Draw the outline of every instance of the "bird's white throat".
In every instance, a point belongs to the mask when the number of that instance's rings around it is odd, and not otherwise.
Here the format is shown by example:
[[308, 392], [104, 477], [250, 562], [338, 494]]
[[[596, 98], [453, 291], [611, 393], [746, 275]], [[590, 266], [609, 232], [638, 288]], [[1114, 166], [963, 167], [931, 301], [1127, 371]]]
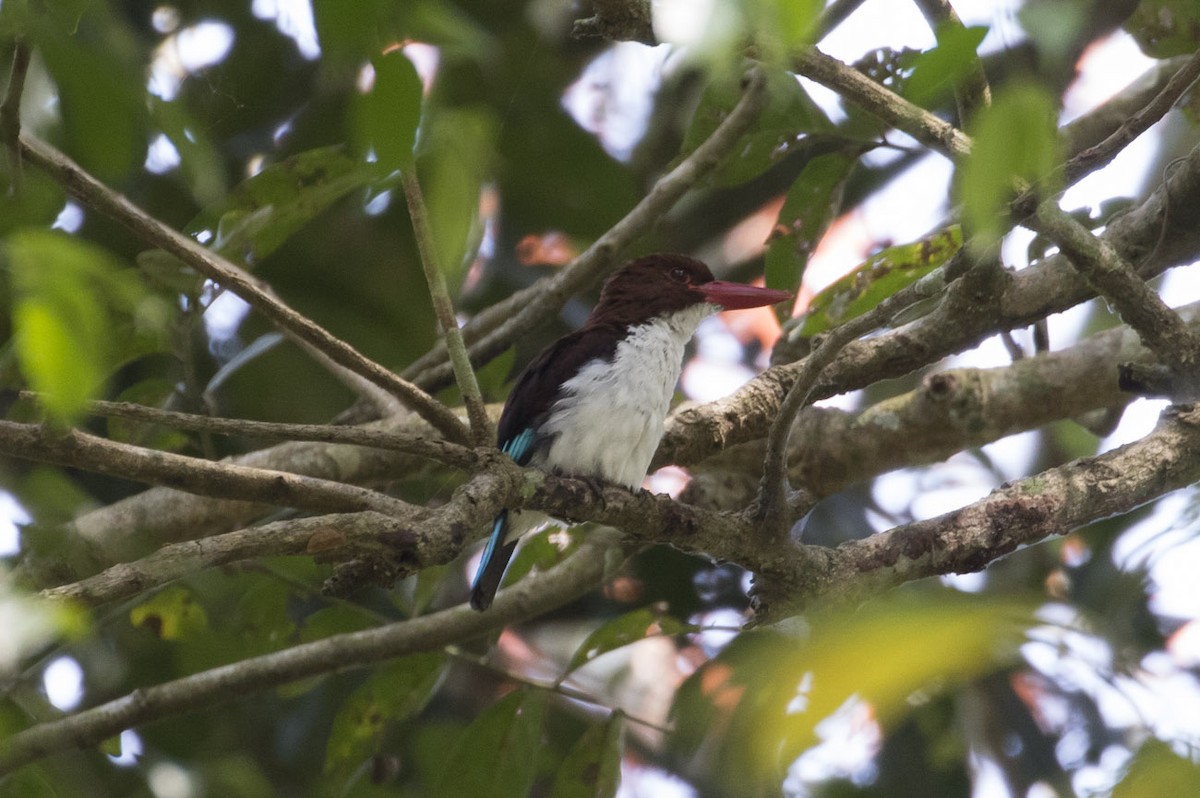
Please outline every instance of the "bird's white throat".
[[711, 304], [699, 304], [635, 327], [618, 344], [611, 360], [596, 359], [584, 365], [574, 377], [563, 383], [563, 395], [552, 408], [539, 432], [555, 436], [551, 444], [535, 457], [532, 463], [544, 469], [597, 477], [633, 488], [640, 486], [663, 433], [664, 423], [680, 373], [685, 347], [702, 319], [719, 309]]

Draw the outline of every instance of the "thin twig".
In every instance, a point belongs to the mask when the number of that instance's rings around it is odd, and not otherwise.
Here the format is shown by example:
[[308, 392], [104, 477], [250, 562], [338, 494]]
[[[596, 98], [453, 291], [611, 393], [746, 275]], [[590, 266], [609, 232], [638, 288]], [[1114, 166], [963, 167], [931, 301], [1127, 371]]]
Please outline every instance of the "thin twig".
[[45, 171], [70, 193], [86, 205], [124, 225], [149, 244], [165, 250], [213, 281], [236, 294], [277, 325], [307, 341], [340, 365], [362, 375], [395, 395], [451, 440], [465, 443], [470, 439], [466, 428], [450, 410], [419, 388], [377, 363], [275, 297], [255, 278], [234, 264], [166, 225], [96, 179], [60, 151], [28, 134], [22, 134], [18, 139], [22, 156]]
[[477, 380], [469, 358], [443, 273], [439, 265], [436, 243], [433, 236], [420, 184], [413, 167], [402, 171], [401, 180], [420, 257], [435, 313], [450, 356], [450, 361], [459, 390], [467, 410], [473, 440], [476, 446], [488, 445], [492, 438], [491, 426]]
[[1069, 160], [1063, 169], [1066, 184], [1073, 184], [1083, 176], [1107, 165], [1128, 145], [1168, 113], [1178, 100], [1200, 77], [1200, 52], [1197, 52], [1174, 74], [1160, 92], [1140, 110], [1128, 119], [1116, 130], [1099, 143], [1083, 150]]
[[[658, 180], [650, 191], [624, 218], [603, 234], [568, 266], [530, 288], [520, 292], [472, 320], [463, 331], [466, 338], [474, 340], [469, 349], [472, 362], [478, 366], [496, 357], [521, 337], [558, 311], [572, 295], [595, 284], [615, 265], [620, 254], [637, 239], [649, 231], [680, 198], [726, 158], [751, 128], [765, 106], [767, 98], [765, 74], [756, 69], [748, 73], [744, 92], [739, 102], [708, 139], [669, 173]], [[448, 385], [453, 372], [445, 362], [445, 352], [437, 349], [418, 360], [403, 373], [415, 383], [430, 391]]]
[[[447, 441], [362, 427], [285, 423], [223, 418], [160, 409], [133, 403], [104, 401], [98, 400], [87, 404], [87, 412], [98, 416], [123, 418], [149, 424], [156, 424], [182, 430], [273, 440], [311, 441], [362, 446], [410, 454], [468, 470], [478, 464], [478, 458], [473, 449]], [[20, 391], [21, 398], [35, 401], [40, 397], [36, 392]]]
[[21, 127], [20, 110], [27, 73], [31, 58], [31, 49], [23, 39], [18, 39], [15, 44], [9, 81], [4, 100], [0, 104], [0, 138], [7, 150], [12, 178], [9, 192], [15, 195], [20, 193], [22, 180], [22, 163], [18, 141]]
[[606, 540], [591, 536], [567, 560], [547, 572], [532, 575], [500, 594], [487, 613], [478, 613], [463, 605], [425, 616], [364, 631], [336, 635], [266, 655], [250, 658], [143, 689], [58, 720], [42, 723], [0, 740], [0, 776], [57, 752], [93, 746], [123, 730], [174, 715], [205, 709], [247, 694], [315, 676], [356, 668], [414, 653], [438, 650], [449, 644], [482, 636], [508, 624], [524, 621], [580, 596], [603, 578]]

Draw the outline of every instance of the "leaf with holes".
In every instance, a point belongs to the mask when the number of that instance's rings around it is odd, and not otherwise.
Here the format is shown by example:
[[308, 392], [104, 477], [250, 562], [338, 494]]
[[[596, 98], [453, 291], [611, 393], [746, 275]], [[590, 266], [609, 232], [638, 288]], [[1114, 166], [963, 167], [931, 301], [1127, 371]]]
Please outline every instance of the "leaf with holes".
[[959, 226], [951, 226], [917, 242], [890, 247], [881, 251], [840, 279], [817, 294], [810, 304], [799, 334], [806, 337], [818, 334], [869, 311], [884, 300], [947, 262], [962, 247], [962, 234]]

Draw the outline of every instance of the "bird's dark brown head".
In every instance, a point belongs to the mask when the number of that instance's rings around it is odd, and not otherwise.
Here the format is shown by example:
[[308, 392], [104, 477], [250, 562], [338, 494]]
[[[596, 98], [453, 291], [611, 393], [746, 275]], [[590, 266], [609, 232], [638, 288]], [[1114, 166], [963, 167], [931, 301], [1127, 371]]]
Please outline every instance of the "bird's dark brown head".
[[741, 284], [715, 280], [709, 268], [701, 261], [678, 254], [660, 253], [631, 261], [612, 275], [605, 284], [591, 318], [594, 323], [613, 323], [632, 326], [700, 304], [706, 303], [729, 309], [749, 308], [773, 304], [792, 298], [790, 293]]

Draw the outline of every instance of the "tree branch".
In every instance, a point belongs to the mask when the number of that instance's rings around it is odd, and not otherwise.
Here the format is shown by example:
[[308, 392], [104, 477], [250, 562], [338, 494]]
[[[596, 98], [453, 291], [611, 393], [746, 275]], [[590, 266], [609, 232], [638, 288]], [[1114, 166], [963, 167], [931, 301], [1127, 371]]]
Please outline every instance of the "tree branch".
[[10, 190], [14, 195], [20, 193], [22, 176], [22, 163], [20, 155], [19, 140], [21, 126], [20, 113], [26, 77], [31, 58], [31, 49], [23, 39], [18, 39], [15, 44], [9, 80], [4, 99], [0, 104], [0, 140], [7, 150], [12, 178]]
[[1031, 226], [1059, 246], [1070, 262], [1087, 280], [1118, 312], [1123, 320], [1133, 328], [1161, 361], [1181, 376], [1194, 374], [1200, 363], [1200, 340], [1129, 265], [1109, 242], [1094, 235], [1051, 200], [1040, 204]]
[[88, 206], [124, 225], [150, 245], [161, 248], [223, 287], [232, 291], [281, 328], [314, 346], [336, 363], [363, 376], [391, 392], [451, 440], [463, 443], [470, 439], [461, 421], [447, 408], [419, 388], [363, 355], [354, 348], [285, 304], [244, 270], [162, 223], [96, 179], [55, 148], [27, 134], [22, 134], [18, 140], [22, 156], [55, 179], [66, 191]]
[[[937, 575], [975, 572], [1018, 548], [1136, 508], [1171, 491], [1184, 488], [1200, 479], [1200, 411], [1194, 406], [1178, 406], [1165, 412], [1154, 432], [1140, 440], [1097, 457], [1073, 461], [1001, 487], [981, 501], [930, 520], [916, 522], [837, 547], [825, 565], [829, 568], [798, 594], [800, 604], [815, 600], [854, 601], [909, 581]], [[778, 611], [793, 612], [799, 604], [776, 607]]]
[[[373, 427], [283, 423], [224, 418], [161, 409], [133, 403], [96, 400], [88, 403], [87, 412], [96, 416], [123, 418], [143, 423], [167, 426], [175, 429], [270, 440], [309, 441], [370, 447], [410, 454], [459, 468], [470, 469], [479, 463], [475, 450], [441, 439], [391, 432]], [[19, 394], [23, 399], [38, 400], [38, 393], [22, 390]]]
[[169, 486], [202, 495], [241, 501], [259, 502], [320, 512], [352, 512], [370, 510], [393, 515], [404, 515], [410, 512], [411, 505], [372, 490], [296, 474], [221, 463], [109, 441], [74, 429], [55, 433], [42, 426], [0, 420], [0, 450], [10, 456], [85, 470], [148, 484]]
[[793, 56], [793, 66], [798, 73], [829, 88], [893, 127], [911, 136], [921, 143], [953, 160], [965, 157], [970, 151], [971, 143], [968, 137], [952, 125], [890, 91], [848, 65], [823, 53], [815, 48], [807, 48]]
[[91, 607], [127, 598], [206, 569], [266, 556], [309, 555], [324, 561], [366, 556], [387, 556], [387, 550], [414, 537], [410, 527], [427, 514], [414, 506], [410, 518], [400, 519], [373, 512], [338, 514], [273, 522], [199, 540], [166, 545], [140, 560], [118, 564], [82, 581], [42, 590], [41, 597], [53, 600], [68, 600], [81, 605]]
[[205, 709], [240, 696], [319, 675], [352, 669], [418, 652], [435, 651], [448, 644], [477, 637], [510, 624], [526, 620], [568, 602], [598, 583], [604, 574], [604, 551], [610, 543], [607, 537], [597, 533], [564, 562], [545, 573], [534, 574], [501, 593], [487, 613], [478, 613], [464, 605], [418, 618], [358, 632], [336, 635], [267, 655], [247, 659], [133, 692], [105, 704], [23, 730], [0, 742], [0, 774], [9, 773], [56, 752], [93, 746], [125, 729], [186, 712]]

